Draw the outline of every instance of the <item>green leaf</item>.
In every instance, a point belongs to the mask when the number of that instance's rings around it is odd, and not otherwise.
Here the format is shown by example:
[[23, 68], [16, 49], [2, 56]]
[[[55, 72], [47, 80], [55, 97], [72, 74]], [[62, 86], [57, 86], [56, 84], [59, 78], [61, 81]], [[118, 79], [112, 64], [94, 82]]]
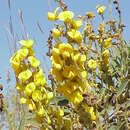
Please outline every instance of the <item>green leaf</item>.
[[115, 125], [111, 125], [111, 127], [107, 130], [116, 130], [116, 126]]
[[103, 97], [105, 94], [106, 88], [101, 88], [100, 93]]
[[123, 130], [121, 129], [125, 122], [126, 121], [123, 121], [121, 122], [117, 125], [111, 125], [109, 129], [107, 130]]
[[117, 88], [117, 96], [120, 96], [125, 89], [129, 81], [130, 80], [126, 79], [124, 80], [123, 80], [119, 88]]
[[[128, 101], [130, 100], [126, 101], [122, 104], [120, 104], [122, 108], [123, 108], [127, 107], [125, 106], [130, 107], [130, 101]], [[127, 104], [127, 105], [126, 106], [126, 104]]]
[[63, 96], [56, 96], [56, 100], [57, 100], [59, 106], [66, 106], [68, 104], [68, 100]]
[[23, 130], [24, 128], [25, 119], [25, 115], [23, 115], [22, 119], [20, 121], [18, 128], [18, 130]]

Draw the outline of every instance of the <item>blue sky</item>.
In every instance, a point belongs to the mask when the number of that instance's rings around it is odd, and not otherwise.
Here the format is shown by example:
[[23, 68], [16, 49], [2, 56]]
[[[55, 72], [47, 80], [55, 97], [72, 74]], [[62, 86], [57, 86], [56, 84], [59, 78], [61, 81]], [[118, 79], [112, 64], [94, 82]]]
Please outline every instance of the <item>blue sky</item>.
[[[8, 48], [7, 34], [9, 37], [9, 39], [11, 39], [7, 31], [9, 21], [9, 17], [11, 13], [12, 17], [14, 32], [19, 34], [21, 38], [22, 30], [20, 22], [18, 15], [18, 10], [21, 9], [23, 13], [24, 21], [26, 28], [27, 31], [30, 37], [34, 38], [37, 42], [37, 46], [34, 46], [35, 49], [38, 57], [42, 60], [42, 64], [44, 68], [50, 64], [47, 62], [45, 67], [45, 54], [47, 50], [46, 43], [49, 34], [49, 30], [53, 27], [53, 23], [47, 20], [47, 13], [48, 11], [52, 11], [59, 5], [53, 1], [55, 0], [11, 0], [11, 12], [9, 12], [8, 5], [8, 0], [0, 0], [0, 76], [2, 76], [3, 77], [1, 81], [5, 86], [6, 89], [7, 85], [6, 82], [6, 78], [7, 70], [9, 69], [11, 73], [11, 77], [14, 77], [11, 67], [9, 63], [10, 53], [10, 52]], [[108, 0], [79, 0], [81, 1], [75, 0], [64, 0], [67, 5], [68, 5], [68, 9], [74, 11], [76, 16], [77, 15], [79, 14], [83, 15], [88, 11], [92, 11], [96, 13], [96, 6], [97, 4], [102, 5], [106, 5], [106, 6], [108, 10]], [[129, 10], [130, 0], [120, 0], [120, 4], [122, 13], [123, 22], [126, 26], [125, 30], [124, 31], [124, 38], [128, 41], [130, 38], [130, 17]], [[38, 21], [39, 21], [44, 31], [44, 35], [42, 35], [38, 28], [36, 24], [37, 22]], [[98, 15], [95, 20], [95, 25], [98, 25], [99, 21]], [[108, 11], [107, 10], [104, 17], [108, 18]], [[116, 17], [116, 14], [113, 10], [113, 18]], [[14, 78], [12, 78], [12, 83], [14, 84], [15, 83]], [[9, 43], [12, 45], [13, 47], [13, 43]], [[114, 11], [114, 6], [113, 9]]]

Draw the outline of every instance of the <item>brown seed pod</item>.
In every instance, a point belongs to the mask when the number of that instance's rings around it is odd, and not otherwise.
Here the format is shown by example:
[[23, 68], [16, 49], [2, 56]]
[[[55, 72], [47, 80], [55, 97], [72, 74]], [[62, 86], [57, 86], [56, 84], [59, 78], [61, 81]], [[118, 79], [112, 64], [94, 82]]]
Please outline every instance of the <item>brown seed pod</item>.
[[2, 92], [3, 88], [3, 85], [1, 83], [0, 85], [0, 89]]
[[3, 110], [3, 96], [1, 92], [0, 94], [0, 112], [4, 111]]
[[47, 43], [49, 44], [47, 44], [48, 46], [48, 52], [45, 54], [50, 57], [51, 57], [51, 53], [52, 45], [53, 36], [52, 35], [52, 31], [50, 31], [50, 32]]
[[113, 3], [116, 4], [118, 3], [118, 0], [114, 0]]
[[67, 5], [63, 2], [61, 1], [63, 0], [57, 0], [60, 6], [63, 10], [67, 10]]

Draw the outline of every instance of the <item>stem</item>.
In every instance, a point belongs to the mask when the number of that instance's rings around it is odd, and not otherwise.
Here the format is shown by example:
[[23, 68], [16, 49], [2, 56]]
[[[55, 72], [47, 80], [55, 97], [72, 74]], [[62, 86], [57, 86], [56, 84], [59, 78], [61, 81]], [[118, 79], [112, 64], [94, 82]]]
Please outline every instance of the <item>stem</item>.
[[53, 92], [54, 98], [54, 102], [57, 107], [56, 93], [54, 82], [54, 79], [51, 80], [51, 81]]
[[111, 0], [108, 0], [109, 12], [110, 22], [112, 19], [112, 7]]

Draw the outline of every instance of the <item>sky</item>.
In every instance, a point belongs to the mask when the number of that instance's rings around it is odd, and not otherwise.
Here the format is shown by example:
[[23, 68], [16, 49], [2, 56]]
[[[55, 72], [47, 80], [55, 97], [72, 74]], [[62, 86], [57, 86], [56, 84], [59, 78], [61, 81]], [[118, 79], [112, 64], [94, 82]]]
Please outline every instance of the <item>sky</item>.
[[[12, 88], [15, 83], [13, 71], [9, 62], [11, 55], [10, 49], [9, 49], [7, 37], [8, 37], [11, 46], [13, 49], [13, 43], [12, 38], [8, 32], [9, 28], [9, 22], [10, 14], [12, 17], [12, 21], [14, 32], [16, 35], [17, 33], [20, 39], [23, 33], [18, 14], [18, 9], [22, 10], [23, 16], [24, 21], [26, 30], [31, 38], [35, 39], [37, 44], [33, 47], [36, 51], [36, 54], [41, 60], [43, 68], [44, 67], [46, 73], [49, 65], [51, 64], [47, 62], [45, 65], [46, 60], [46, 56], [45, 55], [47, 51], [47, 45], [46, 47], [47, 41], [46, 43], [49, 34], [50, 28], [51, 30], [53, 26], [53, 22], [48, 21], [47, 17], [47, 13], [48, 11], [52, 11], [59, 5], [53, 0], [10, 0], [11, 2], [11, 11], [9, 11], [8, 4], [8, 0], [0, 0], [0, 76], [3, 78], [0, 81], [4, 86], [4, 91], [6, 91], [6, 88], [10, 86], [6, 83], [7, 72], [9, 71], [11, 76], [11, 86]], [[105, 5], [106, 7], [105, 18], [108, 18], [108, 0], [64, 0], [64, 2], [68, 5], [68, 9], [72, 11], [77, 15], [79, 14], [84, 15], [88, 11], [93, 11], [96, 15], [96, 5]], [[120, 7], [121, 9], [123, 22], [126, 27], [124, 31], [124, 37], [128, 42], [130, 38], [130, 15], [129, 10], [130, 0], [119, 0], [120, 2]], [[37, 21], [39, 21], [42, 28], [44, 32], [44, 34], [42, 34], [39, 30], [37, 26]], [[113, 18], [117, 18], [117, 14], [115, 12], [114, 6], [112, 6], [113, 13], [112, 11]], [[96, 27], [99, 23], [99, 16], [97, 16], [94, 23]]]

